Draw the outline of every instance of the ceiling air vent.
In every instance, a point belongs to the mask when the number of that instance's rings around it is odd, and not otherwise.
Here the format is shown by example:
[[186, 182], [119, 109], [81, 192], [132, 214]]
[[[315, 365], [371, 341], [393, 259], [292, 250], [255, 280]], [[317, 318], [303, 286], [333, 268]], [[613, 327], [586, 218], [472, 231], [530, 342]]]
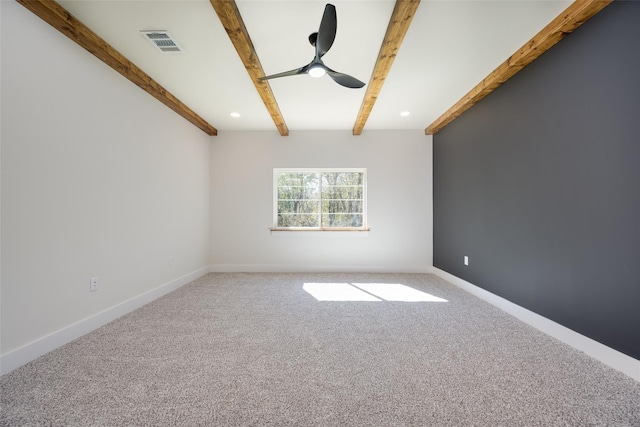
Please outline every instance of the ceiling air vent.
[[141, 31], [141, 34], [163, 53], [180, 53], [184, 51], [181, 48], [171, 36], [168, 31], [160, 30], [155, 31]]

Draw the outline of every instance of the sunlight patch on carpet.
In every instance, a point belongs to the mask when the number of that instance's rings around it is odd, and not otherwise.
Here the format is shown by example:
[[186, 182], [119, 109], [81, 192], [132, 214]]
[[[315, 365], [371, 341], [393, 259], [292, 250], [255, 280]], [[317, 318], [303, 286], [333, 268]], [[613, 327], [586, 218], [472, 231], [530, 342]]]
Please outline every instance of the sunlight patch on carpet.
[[361, 301], [378, 302], [383, 301], [406, 302], [447, 302], [447, 300], [438, 297], [401, 284], [377, 283], [304, 283], [303, 289], [319, 301]]
[[302, 288], [319, 301], [380, 301], [382, 300], [347, 283], [305, 283]]
[[401, 284], [375, 283], [353, 283], [353, 286], [357, 287], [386, 301], [415, 302], [446, 302], [448, 301], [425, 292], [420, 291], [405, 285]]

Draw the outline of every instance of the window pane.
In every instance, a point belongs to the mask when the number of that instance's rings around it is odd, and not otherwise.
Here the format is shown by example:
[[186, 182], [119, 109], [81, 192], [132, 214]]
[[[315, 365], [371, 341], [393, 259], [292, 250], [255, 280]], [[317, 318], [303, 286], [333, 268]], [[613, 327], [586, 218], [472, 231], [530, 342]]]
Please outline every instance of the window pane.
[[278, 214], [287, 214], [310, 213], [319, 213], [319, 201], [308, 201], [288, 200], [278, 201]]
[[323, 186], [322, 191], [322, 199], [352, 199], [361, 200], [363, 197], [363, 188], [354, 186], [352, 187], [340, 186]]
[[326, 172], [322, 173], [323, 185], [338, 185], [343, 186], [348, 185], [363, 185], [363, 172]]
[[284, 214], [278, 213], [278, 227], [320, 227], [319, 221], [320, 217], [318, 214]]
[[362, 213], [362, 201], [344, 200], [322, 200], [322, 213]]
[[362, 214], [353, 214], [331, 213], [324, 213], [323, 211], [322, 218], [323, 227], [363, 227], [363, 218]]
[[278, 186], [289, 186], [312, 187], [318, 188], [319, 184], [318, 173], [301, 172], [280, 172], [278, 178]]
[[277, 203], [277, 227], [319, 227], [320, 194], [319, 187], [319, 174], [314, 172], [282, 172], [278, 174]]
[[287, 199], [308, 199], [319, 200], [319, 189], [316, 187], [300, 187], [287, 186], [283, 187], [278, 187], [278, 200]]

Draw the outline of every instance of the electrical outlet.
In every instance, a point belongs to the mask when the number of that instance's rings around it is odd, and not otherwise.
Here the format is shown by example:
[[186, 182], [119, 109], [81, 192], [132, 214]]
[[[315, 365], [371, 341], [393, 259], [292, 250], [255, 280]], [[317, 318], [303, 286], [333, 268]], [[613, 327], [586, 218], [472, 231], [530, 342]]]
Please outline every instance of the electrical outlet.
[[93, 292], [98, 290], [98, 277], [94, 277], [90, 279], [90, 292]]
[[469, 260], [468, 256], [464, 256], [464, 265], [467, 266], [469, 265]]
[[327, 254], [328, 252], [328, 248], [326, 247], [322, 247], [322, 254]]
[[169, 257], [168, 258], [168, 266], [171, 267], [173, 266], [174, 258], [175, 257], [171, 256]]

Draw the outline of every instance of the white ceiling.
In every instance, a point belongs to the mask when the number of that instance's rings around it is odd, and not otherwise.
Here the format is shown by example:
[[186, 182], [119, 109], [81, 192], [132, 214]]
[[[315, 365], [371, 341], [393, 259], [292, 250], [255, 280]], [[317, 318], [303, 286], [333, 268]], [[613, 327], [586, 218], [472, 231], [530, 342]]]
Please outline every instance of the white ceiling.
[[[218, 130], [276, 130], [275, 126], [209, 1], [203, 0], [63, 0], [59, 3]], [[398, 54], [365, 127], [369, 129], [424, 129], [569, 5], [570, 0], [466, 0], [422, 0]], [[238, 0], [237, 4], [265, 73], [272, 74], [300, 67], [313, 59], [314, 49], [307, 40], [310, 33], [317, 31], [326, 2], [311, 0], [284, 1], [258, 0]], [[270, 80], [272, 89], [289, 130], [352, 130], [367, 88], [350, 89], [337, 85], [328, 76], [318, 79], [303, 75]], [[336, 39], [331, 49], [323, 58], [326, 65], [368, 83], [394, 6], [394, 0], [335, 0], [338, 20]], [[140, 30], [168, 30], [184, 50], [182, 54], [161, 54], [140, 34]], [[401, 111], [411, 111], [408, 117], [399, 116]], [[231, 112], [241, 113], [239, 118], [230, 117]]]

